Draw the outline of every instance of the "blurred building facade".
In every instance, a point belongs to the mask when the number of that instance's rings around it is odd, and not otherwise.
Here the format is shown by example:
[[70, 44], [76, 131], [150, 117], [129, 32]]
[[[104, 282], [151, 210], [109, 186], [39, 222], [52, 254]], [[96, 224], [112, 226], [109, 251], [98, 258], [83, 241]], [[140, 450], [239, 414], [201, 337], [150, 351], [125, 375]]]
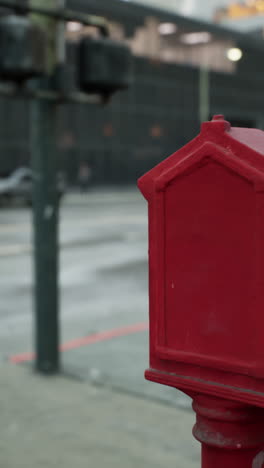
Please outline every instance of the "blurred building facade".
[[[106, 16], [110, 24], [111, 36], [130, 45], [134, 55], [134, 80], [130, 89], [115, 95], [109, 104], [102, 106], [69, 104], [61, 106], [58, 119], [57, 140], [60, 168], [65, 170], [70, 181], [75, 183], [81, 162], [87, 162], [92, 169], [94, 183], [121, 183], [134, 182], [141, 174], [186, 143], [198, 133], [201, 119], [209, 118], [216, 113], [222, 113], [235, 125], [264, 128], [264, 117], [263, 113], [264, 97], [262, 91], [264, 67], [263, 58], [264, 42], [254, 35], [246, 35], [159, 9], [120, 0], [68, 0], [68, 6], [73, 9]], [[0, 172], [6, 173], [19, 165], [28, 164], [30, 159], [29, 104], [23, 100], [11, 101], [6, 98], [0, 98], [0, 139], [1, 153]], [[69, 23], [67, 29], [69, 65], [74, 66], [80, 36], [94, 33], [92, 29]], [[228, 51], [236, 49], [242, 53], [242, 58], [238, 61], [229, 60]], [[74, 76], [77, 84], [79, 76]]]
[[[214, 15], [216, 9], [226, 7], [230, 4], [230, 0], [136, 0], [137, 3], [147, 6], [162, 9], [174, 13], [199, 19], [211, 21], [213, 19]], [[125, 1], [134, 1], [132, 0], [122, 0]]]
[[[167, 11], [200, 20], [218, 23], [231, 28], [243, 31], [255, 31], [263, 28], [264, 0], [136, 0], [137, 3], [148, 6], [161, 9]], [[127, 2], [134, 1], [132, 0], [121, 0]]]

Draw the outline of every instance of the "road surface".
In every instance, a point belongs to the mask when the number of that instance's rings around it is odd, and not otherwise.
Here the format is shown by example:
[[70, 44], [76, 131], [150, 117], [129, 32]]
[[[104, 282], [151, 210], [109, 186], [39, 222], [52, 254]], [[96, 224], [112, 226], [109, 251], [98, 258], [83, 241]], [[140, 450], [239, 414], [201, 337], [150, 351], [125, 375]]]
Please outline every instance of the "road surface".
[[[93, 190], [84, 195], [77, 194], [68, 194], [63, 201], [61, 209], [60, 234], [60, 255], [61, 335], [63, 372], [80, 379], [88, 380], [107, 387], [116, 388], [125, 393], [137, 394], [144, 398], [160, 400], [168, 404], [180, 406], [189, 410], [190, 406], [188, 398], [175, 390], [144, 381], [143, 373], [148, 364], [148, 290], [147, 267], [147, 204], [136, 189], [122, 189], [118, 190]], [[34, 352], [34, 323], [32, 249], [31, 210], [20, 206], [1, 208], [0, 215], [1, 222], [0, 229], [0, 358], [4, 361], [26, 362], [32, 366], [29, 353]]]

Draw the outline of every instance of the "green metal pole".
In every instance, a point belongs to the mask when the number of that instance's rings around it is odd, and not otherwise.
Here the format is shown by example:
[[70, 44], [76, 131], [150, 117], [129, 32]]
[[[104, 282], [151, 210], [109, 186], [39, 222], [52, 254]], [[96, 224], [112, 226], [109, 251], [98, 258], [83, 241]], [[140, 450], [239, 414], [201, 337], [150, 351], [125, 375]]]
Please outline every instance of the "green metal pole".
[[[34, 174], [33, 193], [34, 252], [35, 282], [35, 337], [36, 355], [35, 366], [38, 371], [45, 374], [50, 374], [58, 372], [60, 367], [59, 352], [59, 297], [58, 274], [58, 207], [57, 184], [56, 130], [56, 117], [57, 103], [34, 99], [31, 105], [31, 142], [32, 166]], [[46, 58], [46, 71], [47, 76], [45, 80], [48, 84], [57, 64], [58, 54], [58, 23], [53, 19], [34, 14], [32, 20], [40, 24], [45, 31], [47, 39]], [[55, 8], [62, 5], [60, 0], [30, 0], [31, 5], [37, 7], [46, 7]], [[41, 89], [44, 80], [36, 80], [36, 88]]]
[[55, 105], [46, 101], [32, 101], [31, 116], [32, 169], [34, 173], [33, 196], [34, 247], [35, 283], [35, 323], [36, 369], [44, 373], [53, 373], [59, 371], [59, 310], [58, 287], [58, 206], [56, 188], [56, 156], [54, 148]]

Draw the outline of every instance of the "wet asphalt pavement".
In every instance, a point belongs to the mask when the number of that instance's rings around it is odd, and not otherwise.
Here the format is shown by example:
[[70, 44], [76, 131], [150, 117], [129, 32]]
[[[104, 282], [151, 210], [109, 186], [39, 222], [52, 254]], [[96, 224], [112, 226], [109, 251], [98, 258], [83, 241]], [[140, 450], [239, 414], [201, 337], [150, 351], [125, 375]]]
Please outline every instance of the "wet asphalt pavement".
[[[62, 202], [60, 229], [60, 252], [61, 344], [72, 342], [72, 349], [62, 352], [63, 372], [79, 379], [91, 381], [109, 388], [174, 405], [189, 409], [190, 405], [189, 400], [179, 392], [144, 381], [143, 371], [148, 365], [148, 334], [146, 329], [148, 318], [147, 238], [147, 204], [136, 189], [93, 190], [82, 196], [76, 193], [68, 194]], [[20, 206], [0, 208], [0, 359], [7, 362], [13, 356], [34, 350], [33, 328], [34, 318], [32, 295], [33, 287], [31, 210]], [[92, 342], [86, 337], [106, 331], [106, 337], [101, 334], [99, 339]]]

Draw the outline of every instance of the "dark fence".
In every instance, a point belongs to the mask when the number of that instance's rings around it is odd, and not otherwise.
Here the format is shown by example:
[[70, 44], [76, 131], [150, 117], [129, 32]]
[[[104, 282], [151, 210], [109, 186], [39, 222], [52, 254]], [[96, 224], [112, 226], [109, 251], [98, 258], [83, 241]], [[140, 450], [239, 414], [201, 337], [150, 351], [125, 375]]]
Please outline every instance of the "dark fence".
[[[199, 130], [199, 70], [191, 67], [156, 62], [141, 58], [134, 58], [134, 84], [128, 91], [120, 92], [113, 97], [110, 103], [100, 107], [93, 105], [69, 104], [61, 105], [58, 112], [57, 142], [60, 168], [65, 170], [70, 181], [75, 183], [80, 162], [86, 161], [93, 167], [93, 183], [123, 183], [134, 182], [142, 174], [166, 156], [176, 150], [196, 135]], [[210, 73], [210, 114], [223, 113], [234, 125], [263, 127], [264, 121], [263, 73], [264, 67], [261, 55], [244, 52], [244, 57], [240, 64], [236, 73], [232, 75], [216, 73]], [[0, 173], [7, 173], [19, 165], [29, 164], [30, 159], [29, 130], [29, 103], [24, 101], [0, 98]]]

